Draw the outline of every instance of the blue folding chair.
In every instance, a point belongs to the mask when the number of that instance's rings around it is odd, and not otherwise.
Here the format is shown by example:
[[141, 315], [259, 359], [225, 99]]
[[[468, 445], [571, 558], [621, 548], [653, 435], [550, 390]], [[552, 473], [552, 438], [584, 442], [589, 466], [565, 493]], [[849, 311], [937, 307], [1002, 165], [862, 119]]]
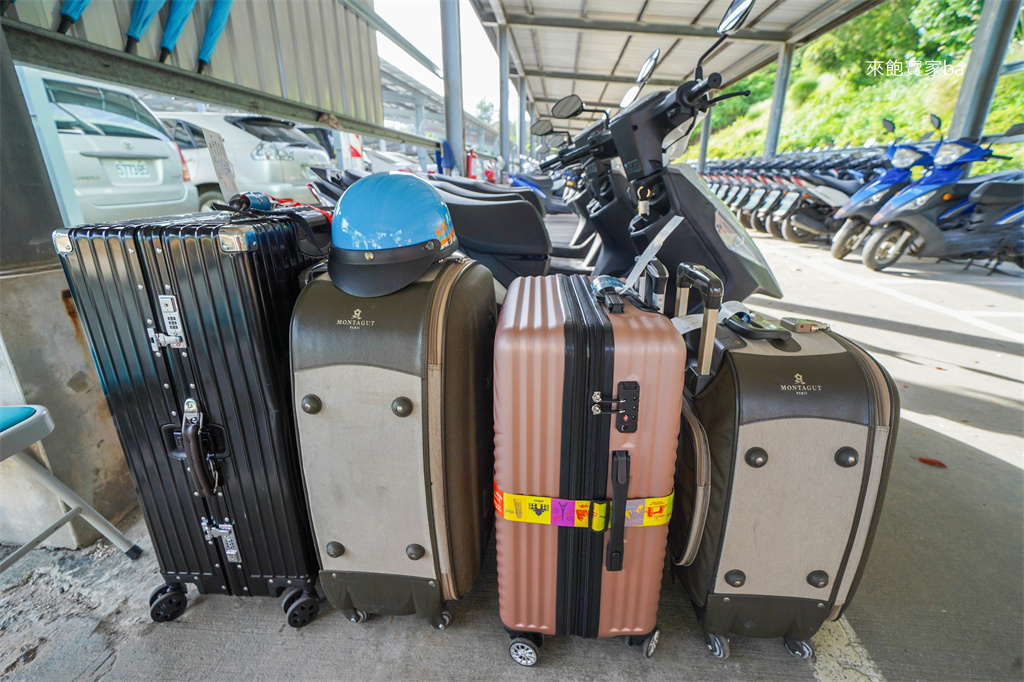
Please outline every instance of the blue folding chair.
[[141, 555], [142, 549], [130, 540], [105, 518], [69, 488], [57, 479], [52, 473], [23, 450], [41, 440], [53, 431], [54, 424], [46, 408], [38, 405], [22, 406], [0, 406], [0, 461], [11, 458], [27, 469], [39, 482], [51, 491], [71, 509], [65, 514], [33, 539], [0, 562], [0, 573], [12, 566], [40, 543], [73, 519], [80, 516], [134, 561]]

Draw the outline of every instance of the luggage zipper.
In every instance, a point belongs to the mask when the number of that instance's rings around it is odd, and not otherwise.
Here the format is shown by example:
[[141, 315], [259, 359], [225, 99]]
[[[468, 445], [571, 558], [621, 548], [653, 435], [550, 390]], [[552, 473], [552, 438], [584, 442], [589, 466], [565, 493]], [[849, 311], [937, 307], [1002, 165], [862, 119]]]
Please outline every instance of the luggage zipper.
[[452, 291], [461, 275], [469, 266], [469, 261], [456, 261], [445, 266], [435, 280], [435, 291], [428, 320], [427, 377], [428, 458], [430, 494], [436, 544], [436, 555], [442, 594], [445, 599], [458, 599], [451, 559], [451, 540], [447, 520], [447, 492], [445, 484], [445, 471], [443, 393], [444, 332], [446, 325], [446, 314]]

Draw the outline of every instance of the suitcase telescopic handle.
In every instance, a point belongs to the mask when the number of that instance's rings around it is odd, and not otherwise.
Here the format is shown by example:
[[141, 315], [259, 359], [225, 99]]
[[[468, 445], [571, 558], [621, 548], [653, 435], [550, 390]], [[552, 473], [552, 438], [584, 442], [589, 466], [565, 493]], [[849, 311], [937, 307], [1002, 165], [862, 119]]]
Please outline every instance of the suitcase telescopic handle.
[[612, 467], [611, 474], [613, 494], [612, 507], [611, 511], [612, 515], [609, 540], [606, 558], [606, 567], [608, 571], [623, 571], [624, 535], [628, 489], [630, 473], [630, 458], [627, 451], [613, 451], [612, 456]]
[[682, 263], [678, 266], [677, 278], [676, 316], [680, 317], [685, 311], [689, 287], [694, 287], [701, 296], [704, 309], [700, 340], [698, 348], [697, 375], [704, 376], [710, 373], [719, 311], [723, 302], [724, 288], [722, 280], [708, 268], [697, 264]]

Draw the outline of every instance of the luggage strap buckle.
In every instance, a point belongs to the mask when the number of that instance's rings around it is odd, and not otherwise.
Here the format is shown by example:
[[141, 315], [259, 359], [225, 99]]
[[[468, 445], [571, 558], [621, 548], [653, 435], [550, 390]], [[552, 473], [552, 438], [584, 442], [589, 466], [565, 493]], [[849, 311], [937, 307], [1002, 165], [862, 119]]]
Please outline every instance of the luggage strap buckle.
[[[496, 516], [505, 520], [567, 527], [584, 528], [597, 532], [609, 530], [611, 526], [608, 521], [613, 505], [610, 500], [576, 500], [507, 493], [501, 491], [495, 482], [494, 487], [494, 501]], [[674, 490], [666, 496], [631, 499], [625, 500], [624, 527], [643, 527], [666, 525], [669, 521], [673, 512]]]

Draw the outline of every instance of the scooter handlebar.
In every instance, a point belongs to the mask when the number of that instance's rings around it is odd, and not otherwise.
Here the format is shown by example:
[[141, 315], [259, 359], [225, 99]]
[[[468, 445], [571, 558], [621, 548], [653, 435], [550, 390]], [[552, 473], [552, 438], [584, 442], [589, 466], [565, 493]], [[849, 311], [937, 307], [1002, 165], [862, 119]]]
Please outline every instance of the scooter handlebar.
[[708, 77], [695, 82], [691, 87], [685, 88], [681, 95], [681, 102], [688, 107], [692, 107], [696, 105], [702, 96], [712, 90], [720, 87], [722, 82], [722, 78], [720, 74], [716, 72], [709, 75]]

